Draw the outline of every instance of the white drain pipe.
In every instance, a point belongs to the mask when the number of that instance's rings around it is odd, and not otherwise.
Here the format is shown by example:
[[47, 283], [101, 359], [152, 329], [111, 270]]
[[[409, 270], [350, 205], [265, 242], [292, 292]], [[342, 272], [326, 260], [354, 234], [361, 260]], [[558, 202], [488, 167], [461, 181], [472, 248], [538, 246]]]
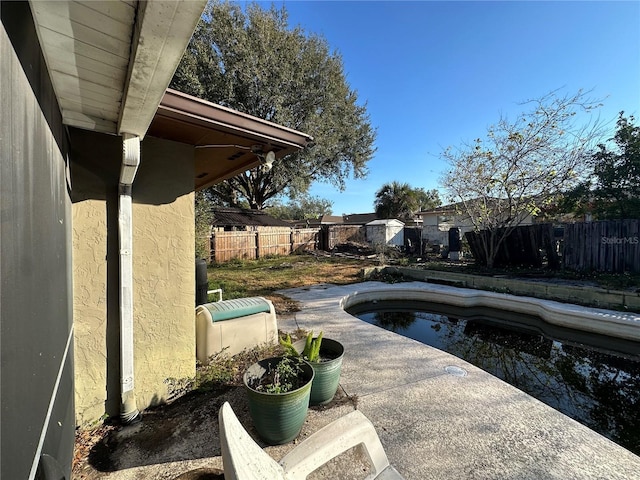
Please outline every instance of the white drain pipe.
[[120, 277], [119, 292], [120, 342], [120, 356], [121, 402], [120, 417], [123, 423], [127, 424], [133, 422], [139, 417], [134, 390], [133, 293], [132, 228], [132, 186], [140, 161], [140, 137], [124, 133], [123, 138], [123, 154], [119, 184], [119, 204], [118, 215], [119, 237], [119, 273]]

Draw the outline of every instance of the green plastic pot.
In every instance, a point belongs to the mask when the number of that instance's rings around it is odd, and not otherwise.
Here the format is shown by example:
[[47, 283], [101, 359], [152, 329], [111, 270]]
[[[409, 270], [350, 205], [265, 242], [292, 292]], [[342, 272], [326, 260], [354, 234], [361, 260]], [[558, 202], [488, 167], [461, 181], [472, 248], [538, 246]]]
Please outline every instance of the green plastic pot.
[[277, 445], [287, 443], [295, 439], [299, 434], [305, 421], [309, 404], [311, 387], [314, 376], [314, 371], [310, 364], [303, 362], [301, 366], [304, 384], [296, 390], [284, 393], [269, 393], [257, 391], [250, 387], [253, 379], [260, 378], [268, 371], [276, 366], [283, 357], [273, 357], [258, 362], [250, 366], [243, 376], [243, 380], [248, 397], [250, 414], [253, 420], [256, 430], [261, 438], [269, 445]]
[[[337, 358], [323, 362], [309, 362], [315, 373], [311, 388], [310, 401], [310, 405], [321, 405], [330, 402], [338, 389], [344, 352], [344, 348], [342, 344], [335, 340], [323, 337], [320, 350], [320, 356], [324, 355]], [[303, 352], [305, 344], [305, 339], [294, 342], [294, 347], [299, 353]]]

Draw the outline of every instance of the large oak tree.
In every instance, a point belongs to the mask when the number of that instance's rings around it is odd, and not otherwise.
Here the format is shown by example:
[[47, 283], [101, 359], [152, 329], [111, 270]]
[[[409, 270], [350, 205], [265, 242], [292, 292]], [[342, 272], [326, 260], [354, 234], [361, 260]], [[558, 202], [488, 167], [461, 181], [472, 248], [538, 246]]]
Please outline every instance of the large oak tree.
[[249, 4], [244, 11], [239, 5], [217, 1], [209, 2], [171, 83], [172, 88], [314, 136], [315, 146], [287, 156], [276, 162], [271, 170], [260, 168], [239, 175], [212, 188], [214, 194], [226, 204], [235, 206], [245, 202], [253, 209], [265, 208], [269, 200], [280, 195], [293, 196], [306, 193], [314, 181], [326, 181], [343, 190], [347, 177], [361, 178], [367, 174], [366, 164], [374, 153], [375, 130], [371, 126], [365, 105], [359, 104], [357, 94], [347, 83], [340, 54], [331, 52], [325, 38], [304, 32], [300, 27], [290, 28], [285, 8], [264, 10], [256, 4]]

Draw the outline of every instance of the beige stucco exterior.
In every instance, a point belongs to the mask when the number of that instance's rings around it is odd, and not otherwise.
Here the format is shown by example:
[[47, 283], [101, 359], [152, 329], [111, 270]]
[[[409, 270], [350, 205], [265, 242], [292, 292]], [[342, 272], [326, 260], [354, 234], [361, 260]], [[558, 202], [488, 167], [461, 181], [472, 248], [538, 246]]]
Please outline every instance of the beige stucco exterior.
[[[133, 249], [135, 393], [139, 410], [161, 402], [167, 398], [167, 379], [191, 377], [195, 374], [195, 345], [194, 300], [195, 293], [194, 248], [193, 147], [183, 144], [147, 137], [142, 143], [141, 165], [133, 185]], [[117, 224], [117, 177], [122, 148], [121, 138], [75, 130], [71, 132], [74, 144], [80, 146], [72, 159], [73, 219], [73, 257], [75, 342], [76, 420], [78, 425], [85, 426], [97, 420], [105, 414], [112, 416], [119, 414], [120, 398], [119, 375], [118, 261]]]
[[104, 202], [96, 201], [87, 201], [73, 206], [73, 310], [76, 321], [74, 328], [76, 423], [83, 424], [95, 420], [106, 412], [106, 386], [107, 370], [106, 366], [107, 352], [106, 348], [107, 310], [106, 214]]

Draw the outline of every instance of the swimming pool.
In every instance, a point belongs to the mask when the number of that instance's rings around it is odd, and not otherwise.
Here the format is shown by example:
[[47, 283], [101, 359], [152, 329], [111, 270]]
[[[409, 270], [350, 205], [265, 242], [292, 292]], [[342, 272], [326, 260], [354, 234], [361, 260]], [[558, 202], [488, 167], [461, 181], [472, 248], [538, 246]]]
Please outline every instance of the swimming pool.
[[469, 308], [415, 300], [371, 300], [385, 295], [374, 295], [359, 303], [352, 299], [344, 308], [347, 312], [367, 322], [435, 347], [464, 359], [595, 430], [635, 453], [640, 455], [640, 416], [636, 414], [640, 409], [640, 342], [625, 338], [616, 338], [597, 333], [573, 329], [532, 316], [503, 309], [495, 309], [479, 306]]

